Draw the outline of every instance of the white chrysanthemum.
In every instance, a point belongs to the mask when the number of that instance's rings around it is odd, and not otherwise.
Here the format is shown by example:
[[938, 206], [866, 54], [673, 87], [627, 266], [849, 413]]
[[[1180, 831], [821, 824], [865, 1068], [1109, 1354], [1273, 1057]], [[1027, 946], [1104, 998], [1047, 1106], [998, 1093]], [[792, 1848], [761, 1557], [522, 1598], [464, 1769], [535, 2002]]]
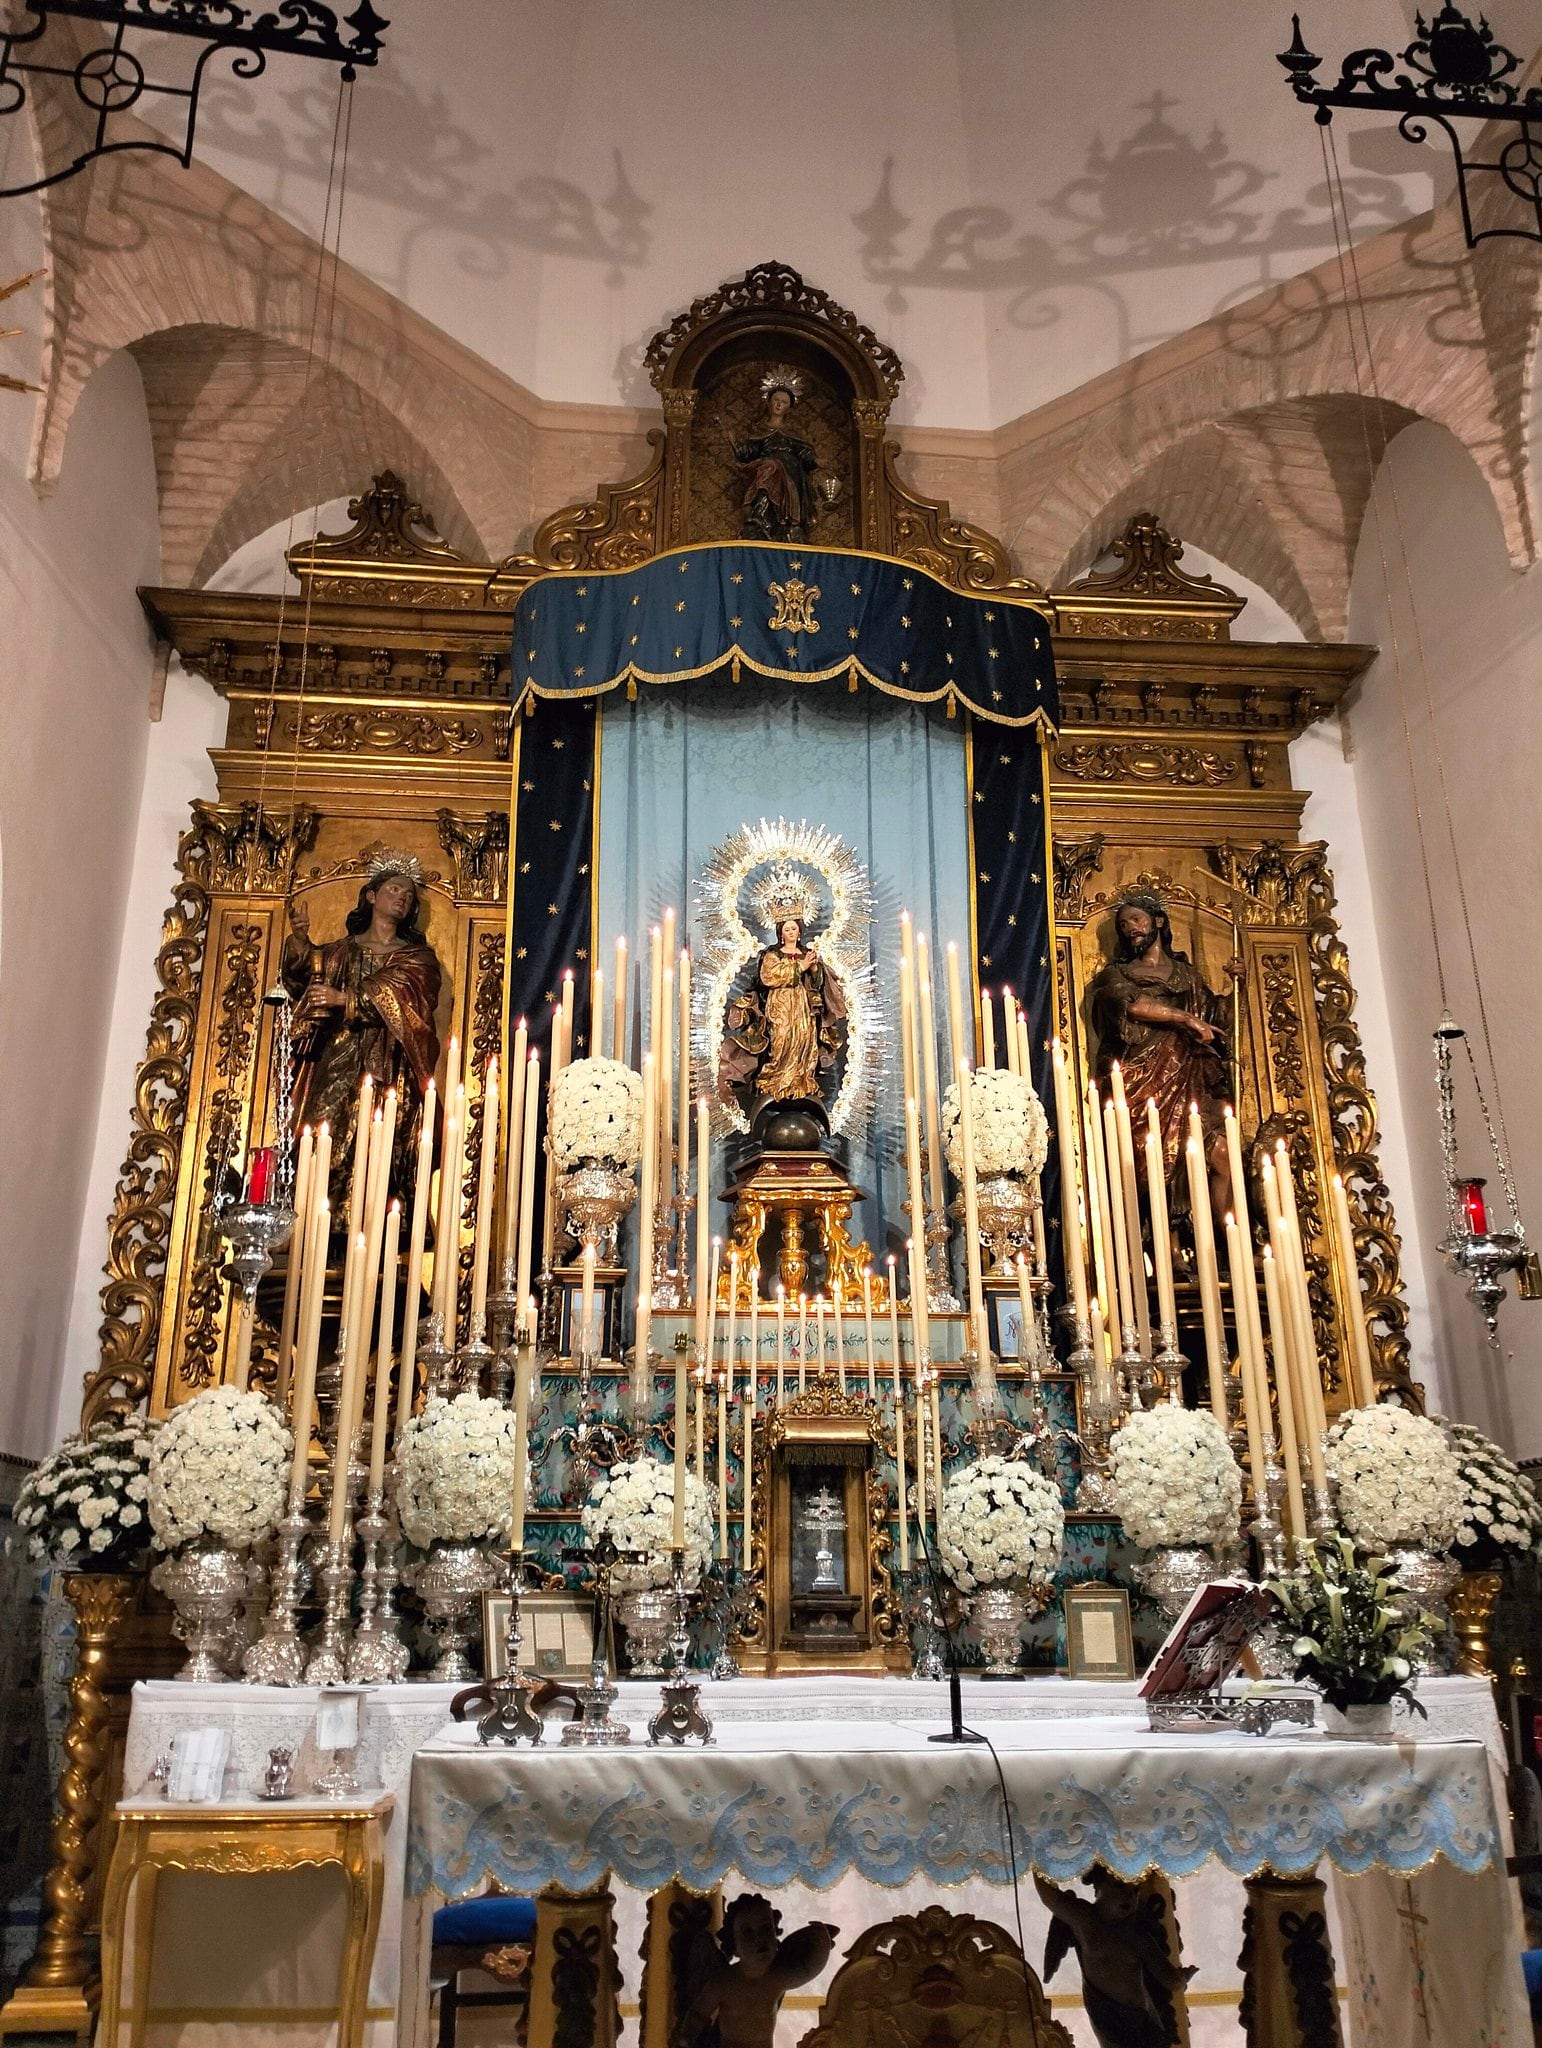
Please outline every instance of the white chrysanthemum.
[[1450, 1549], [1462, 1524], [1465, 1495], [1457, 1455], [1440, 1424], [1393, 1404], [1352, 1410], [1331, 1427], [1328, 1439], [1328, 1470], [1337, 1485], [1339, 1524], [1364, 1547], [1377, 1550], [1402, 1544], [1440, 1552]]
[[408, 1540], [424, 1548], [433, 1540], [478, 1541], [502, 1538], [511, 1521], [514, 1474], [514, 1417], [502, 1404], [467, 1391], [448, 1401], [435, 1396], [408, 1422], [399, 1439], [396, 1456], [396, 1506]]
[[642, 1084], [640, 1075], [619, 1061], [589, 1057], [570, 1063], [559, 1075], [553, 1089], [551, 1116], [552, 1141], [558, 1170], [570, 1171], [586, 1163], [600, 1163], [628, 1172], [640, 1157], [642, 1113]]
[[1018, 1461], [987, 1455], [948, 1480], [944, 1487], [937, 1529], [938, 1546], [943, 1568], [962, 1592], [969, 1593], [983, 1587], [1023, 1580], [1042, 1587], [1052, 1580], [1061, 1560], [1064, 1535], [1064, 1512], [1059, 1488], [1042, 1474]]
[[226, 1386], [207, 1389], [175, 1409], [153, 1438], [149, 1462], [148, 1510], [157, 1548], [174, 1551], [206, 1534], [239, 1549], [253, 1545], [268, 1536], [283, 1511], [293, 1436], [276, 1407], [263, 1393]]
[[[1041, 1171], [1047, 1155], [1048, 1127], [1044, 1110], [1029, 1081], [1007, 1069], [984, 1069], [973, 1072], [971, 1092], [974, 1163], [978, 1177], [1012, 1174], [1030, 1176]], [[962, 1177], [962, 1165], [958, 1085], [955, 1081], [946, 1090], [942, 1106], [942, 1139], [945, 1158], [956, 1179]]]
[[27, 1553], [36, 1563], [51, 1559], [78, 1569], [84, 1561], [76, 1555], [83, 1547], [91, 1553], [92, 1570], [136, 1570], [143, 1562], [148, 1537], [133, 1527], [143, 1516], [127, 1503], [145, 1497], [151, 1426], [141, 1421], [103, 1424], [91, 1433], [72, 1435], [32, 1472], [19, 1491], [13, 1514], [17, 1527], [27, 1533]]
[[1172, 1545], [1199, 1546], [1228, 1541], [1238, 1532], [1243, 1482], [1228, 1441], [1210, 1409], [1189, 1410], [1165, 1404], [1149, 1410], [1136, 1410], [1111, 1438], [1109, 1456], [1116, 1511], [1129, 1538], [1143, 1550]]
[[[613, 1566], [612, 1583], [618, 1591], [637, 1591], [666, 1585], [671, 1582], [674, 1486], [674, 1465], [649, 1456], [620, 1462], [597, 1481], [582, 1511], [582, 1527], [591, 1545], [607, 1534], [618, 1551], [643, 1554], [622, 1558]], [[698, 1584], [711, 1559], [714, 1529], [715, 1495], [688, 1471], [685, 1477], [685, 1574], [688, 1585]]]
[[1503, 1450], [1472, 1425], [1451, 1422], [1445, 1426], [1458, 1462], [1465, 1503], [1454, 1546], [1457, 1550], [1484, 1553], [1476, 1562], [1502, 1562], [1495, 1554], [1510, 1551], [1519, 1554], [1530, 1550], [1542, 1535], [1542, 1511], [1533, 1487]]

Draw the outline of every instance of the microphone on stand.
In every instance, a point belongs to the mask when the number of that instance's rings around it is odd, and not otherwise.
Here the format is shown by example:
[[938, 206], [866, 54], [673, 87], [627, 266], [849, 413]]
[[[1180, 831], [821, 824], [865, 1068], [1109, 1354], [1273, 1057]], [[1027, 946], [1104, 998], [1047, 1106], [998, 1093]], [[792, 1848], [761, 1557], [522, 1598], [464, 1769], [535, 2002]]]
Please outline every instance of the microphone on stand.
[[950, 1728], [927, 1737], [930, 1742], [954, 1744], [986, 1744], [986, 1737], [964, 1727], [962, 1716], [960, 1661], [954, 1631], [948, 1620], [939, 1577], [923, 1523], [917, 1524], [931, 1586], [935, 1613], [942, 1628], [946, 1645], [950, 1711]]

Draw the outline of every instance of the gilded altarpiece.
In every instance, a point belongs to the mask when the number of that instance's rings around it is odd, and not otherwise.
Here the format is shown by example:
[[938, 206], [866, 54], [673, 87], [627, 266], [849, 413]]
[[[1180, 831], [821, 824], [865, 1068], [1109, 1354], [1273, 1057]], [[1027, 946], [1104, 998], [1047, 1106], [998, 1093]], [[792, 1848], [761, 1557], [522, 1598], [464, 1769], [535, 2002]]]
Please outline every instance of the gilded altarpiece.
[[[1105, 950], [1117, 892], [1138, 880], [1160, 890], [1213, 987], [1234, 949], [1246, 960], [1239, 1096], [1247, 1139], [1287, 1139], [1302, 1189], [1323, 1355], [1335, 1357], [1352, 1288], [1323, 1229], [1322, 1195], [1335, 1164], [1346, 1175], [1381, 1379], [1409, 1388], [1396, 1230], [1376, 1157], [1375, 1113], [1361, 1053], [1327, 850], [1300, 840], [1303, 795], [1290, 782], [1289, 742], [1336, 705], [1370, 650], [1231, 639], [1239, 597], [1183, 569], [1180, 546], [1149, 513], [1130, 522], [1113, 569], [1050, 592], [1019, 575], [1000, 542], [907, 487], [886, 423], [903, 369], [866, 328], [784, 266], [768, 264], [699, 301], [650, 344], [647, 361], [665, 416], [646, 470], [546, 519], [527, 552], [492, 566], [460, 558], [397, 477], [383, 475], [352, 505], [353, 529], [292, 551], [303, 598], [185, 591], [144, 593], [153, 627], [229, 704], [215, 804], [197, 806], [182, 846], [158, 964], [159, 984], [110, 1231], [100, 1369], [87, 1386], [87, 1415], [149, 1397], [159, 1412], [226, 1372], [231, 1340], [208, 1214], [215, 1170], [268, 1121], [266, 991], [275, 976], [289, 890], [310, 899], [314, 930], [337, 931], [374, 846], [406, 847], [424, 868], [427, 932], [447, 972], [439, 1031], [460, 1033], [473, 1077], [502, 1035], [501, 979], [508, 882], [520, 865], [508, 817], [524, 719], [509, 708], [508, 607], [543, 569], [620, 567], [708, 534], [696, 525], [722, 516], [718, 414], [758, 356], [802, 364], [819, 382], [827, 461], [848, 450], [839, 531], [970, 591], [1007, 590], [1042, 607], [1053, 623], [1063, 713], [1051, 760], [1061, 1030], [1086, 1074], [1085, 990]], [[479, 1159], [475, 1103], [466, 1188]]]

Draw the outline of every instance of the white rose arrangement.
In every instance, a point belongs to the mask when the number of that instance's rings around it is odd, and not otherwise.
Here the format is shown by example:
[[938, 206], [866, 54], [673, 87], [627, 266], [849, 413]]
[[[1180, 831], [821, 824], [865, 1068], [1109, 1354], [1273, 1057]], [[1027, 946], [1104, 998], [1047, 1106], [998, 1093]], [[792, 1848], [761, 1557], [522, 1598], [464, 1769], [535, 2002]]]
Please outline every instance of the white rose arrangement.
[[18, 1494], [13, 1520], [26, 1537], [28, 1556], [37, 1563], [49, 1562], [64, 1570], [108, 1573], [138, 1570], [145, 1564], [152, 1536], [147, 1508], [152, 1424], [137, 1419], [126, 1424], [108, 1424], [68, 1438], [28, 1476]]
[[1530, 1482], [1496, 1444], [1472, 1425], [1448, 1423], [1447, 1434], [1456, 1455], [1465, 1498], [1454, 1546], [1463, 1567], [1474, 1570], [1492, 1569], [1533, 1549], [1542, 1533], [1542, 1507]]
[[604, 1058], [583, 1058], [566, 1065], [554, 1084], [551, 1113], [552, 1140], [557, 1168], [565, 1173], [592, 1161], [626, 1172], [635, 1165], [641, 1153], [642, 1078], [624, 1063]]
[[1352, 1410], [1329, 1429], [1327, 1469], [1337, 1488], [1339, 1523], [1363, 1548], [1378, 1552], [1399, 1544], [1443, 1553], [1451, 1548], [1461, 1524], [1466, 1497], [1456, 1453], [1439, 1424], [1393, 1404]]
[[[974, 1164], [978, 1177], [1017, 1174], [1031, 1176], [1041, 1171], [1047, 1157], [1048, 1125], [1044, 1110], [1029, 1081], [1007, 1069], [983, 1069], [973, 1072], [971, 1083]], [[956, 1179], [962, 1179], [959, 1090], [956, 1080], [945, 1092], [942, 1105], [942, 1141], [945, 1158]]]
[[1134, 1412], [1110, 1440], [1109, 1457], [1115, 1507], [1127, 1535], [1143, 1551], [1170, 1546], [1193, 1547], [1228, 1542], [1238, 1533], [1242, 1498], [1242, 1477], [1224, 1432], [1210, 1409], [1190, 1410], [1166, 1404]]
[[[671, 1584], [674, 1484], [674, 1465], [647, 1456], [616, 1463], [594, 1486], [580, 1516], [586, 1539], [592, 1544], [608, 1534], [618, 1551], [646, 1553], [640, 1557], [621, 1558], [613, 1567], [612, 1583], [617, 1592], [640, 1591]], [[688, 1586], [698, 1585], [711, 1560], [714, 1529], [714, 1494], [689, 1471], [685, 1479], [685, 1578]]]
[[398, 1441], [395, 1472], [396, 1506], [407, 1540], [423, 1549], [436, 1540], [471, 1542], [500, 1539], [510, 1527], [515, 1466], [514, 1413], [498, 1402], [467, 1391], [449, 1400], [434, 1396], [406, 1425]]
[[284, 1509], [293, 1436], [277, 1408], [265, 1395], [225, 1385], [205, 1390], [175, 1409], [154, 1434], [150, 1447], [148, 1509], [157, 1549], [174, 1551], [205, 1535], [237, 1549], [259, 1544], [273, 1529]]
[[1051, 1582], [1063, 1556], [1064, 1512], [1059, 1487], [1028, 1465], [994, 1455], [983, 1457], [948, 1480], [943, 1491], [937, 1533], [942, 1566], [958, 1589], [969, 1594], [980, 1588], [1025, 1581], [1042, 1589]]

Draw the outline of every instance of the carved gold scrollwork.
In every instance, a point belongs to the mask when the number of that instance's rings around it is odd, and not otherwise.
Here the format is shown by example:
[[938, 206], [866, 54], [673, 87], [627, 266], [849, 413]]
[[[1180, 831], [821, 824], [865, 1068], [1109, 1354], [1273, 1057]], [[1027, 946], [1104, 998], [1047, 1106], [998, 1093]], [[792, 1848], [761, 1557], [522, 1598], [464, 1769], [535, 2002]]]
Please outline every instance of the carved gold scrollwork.
[[446, 807], [436, 813], [440, 843], [454, 863], [454, 889], [457, 899], [493, 903], [503, 901], [506, 889], [509, 835], [508, 813], [492, 810], [479, 817], [466, 816]]
[[[1072, 2048], [1072, 2036], [1054, 2016], [1041, 1982], [1008, 1932], [994, 1923], [929, 1904], [918, 1913], [896, 1916], [864, 1930], [848, 1949], [824, 1996], [818, 2025], [803, 2037], [802, 2048], [865, 2048], [873, 2042], [987, 2041], [1009, 2048]], [[949, 2013], [944, 2032], [937, 2023], [939, 2010]]]
[[250, 801], [227, 807], [199, 800], [192, 804], [194, 826], [178, 856], [184, 873], [195, 876], [210, 893], [286, 894], [292, 887], [296, 860], [313, 845], [319, 817], [309, 806], [301, 805], [286, 813]]
[[483, 746], [484, 736], [479, 726], [459, 718], [438, 718], [430, 715], [382, 712], [326, 711], [305, 714], [300, 718], [296, 742], [303, 751], [400, 753], [417, 758], [463, 754]]
[[1155, 741], [1138, 740], [1125, 742], [1095, 741], [1057, 748], [1053, 760], [1057, 770], [1074, 779], [1093, 782], [1168, 783], [1185, 787], [1216, 788], [1236, 780], [1240, 771], [1239, 761], [1217, 751]]
[[209, 894], [203, 883], [192, 878], [203, 829], [196, 827], [182, 838], [178, 858], [184, 877], [165, 916], [156, 967], [158, 985], [143, 1055], [136, 1077], [129, 1147], [114, 1194], [109, 1230], [98, 1367], [87, 1378], [82, 1410], [82, 1427], [135, 1411], [148, 1392], [162, 1308], [161, 1294], [188, 1097], [199, 983], [208, 928]]
[[1388, 1188], [1379, 1165], [1376, 1105], [1367, 1081], [1364, 1053], [1355, 1019], [1355, 991], [1349, 974], [1348, 954], [1335, 917], [1336, 897], [1324, 847], [1319, 846], [1305, 879], [1310, 915], [1307, 924], [1309, 959], [1326, 1075], [1332, 1152], [1348, 1196], [1376, 1382], [1394, 1389], [1406, 1404], [1422, 1408], [1422, 1396], [1411, 1378], [1407, 1304], [1400, 1272], [1400, 1246]]
[[1052, 848], [1054, 896], [1054, 913], [1057, 921], [1076, 921], [1083, 915], [1083, 894], [1087, 881], [1101, 869], [1106, 837], [1103, 833], [1094, 833], [1081, 840], [1055, 839]]

